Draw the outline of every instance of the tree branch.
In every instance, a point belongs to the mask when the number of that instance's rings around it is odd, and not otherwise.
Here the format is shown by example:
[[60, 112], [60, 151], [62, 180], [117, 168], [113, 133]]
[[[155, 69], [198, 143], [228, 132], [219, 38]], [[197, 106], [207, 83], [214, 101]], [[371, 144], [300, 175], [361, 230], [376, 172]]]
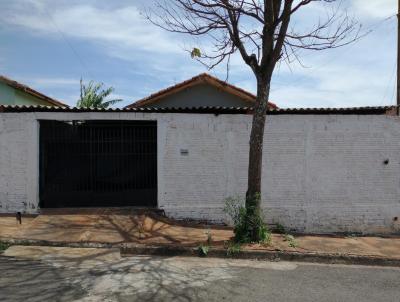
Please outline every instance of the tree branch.
[[349, 18], [347, 14], [336, 10], [324, 20], [319, 20], [311, 30], [301, 32], [297, 29], [289, 28], [291, 17], [312, 2], [331, 3], [336, 0], [192, 0], [159, 0], [153, 9], [146, 11], [145, 16], [154, 24], [170, 32], [186, 34], [192, 36], [206, 36], [213, 46], [211, 50], [201, 51], [201, 55], [196, 59], [209, 68], [213, 68], [222, 63], [233, 54], [238, 51], [244, 61], [252, 70], [256, 77], [264, 77], [271, 76], [277, 62], [281, 60], [291, 61], [290, 57], [299, 58], [298, 50], [321, 50], [340, 47], [356, 41], [360, 36], [360, 25], [353, 19]]

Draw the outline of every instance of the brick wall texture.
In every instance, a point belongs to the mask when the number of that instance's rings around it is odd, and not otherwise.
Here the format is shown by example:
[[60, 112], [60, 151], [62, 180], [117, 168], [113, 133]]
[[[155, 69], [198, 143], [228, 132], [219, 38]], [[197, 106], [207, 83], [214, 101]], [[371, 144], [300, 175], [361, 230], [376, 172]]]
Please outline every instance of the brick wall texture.
[[[266, 221], [270, 223], [279, 223], [296, 231], [310, 233], [352, 232], [399, 234], [400, 198], [400, 121], [398, 117], [378, 115], [268, 115], [265, 136], [263, 168], [262, 204]], [[138, 113], [0, 113], [0, 212], [12, 212], [19, 211], [34, 213], [40, 211], [38, 188], [39, 178], [38, 164], [39, 134], [38, 119], [82, 120], [87, 119], [121, 119], [158, 120], [158, 206], [166, 211], [167, 215], [181, 219], [189, 218], [210, 220], [218, 222], [228, 221], [223, 211], [224, 199], [230, 196], [244, 196], [247, 182], [248, 149], [251, 117], [246, 115], [172, 114]]]

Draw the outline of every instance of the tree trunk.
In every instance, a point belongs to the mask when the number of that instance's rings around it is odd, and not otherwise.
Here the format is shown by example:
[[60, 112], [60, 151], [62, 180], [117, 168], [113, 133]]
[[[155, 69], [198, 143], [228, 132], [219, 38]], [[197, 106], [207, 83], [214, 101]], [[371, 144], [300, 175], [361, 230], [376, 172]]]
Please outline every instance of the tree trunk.
[[[248, 166], [248, 188], [246, 194], [246, 204], [247, 216], [251, 221], [255, 221], [261, 214], [261, 187], [262, 165], [263, 144], [264, 130], [266, 118], [266, 114], [270, 89], [270, 79], [257, 79], [257, 98], [253, 114], [253, 118], [250, 139], [249, 165]], [[250, 230], [250, 234], [252, 241], [260, 241], [257, 225], [251, 224], [254, 225], [254, 229]]]

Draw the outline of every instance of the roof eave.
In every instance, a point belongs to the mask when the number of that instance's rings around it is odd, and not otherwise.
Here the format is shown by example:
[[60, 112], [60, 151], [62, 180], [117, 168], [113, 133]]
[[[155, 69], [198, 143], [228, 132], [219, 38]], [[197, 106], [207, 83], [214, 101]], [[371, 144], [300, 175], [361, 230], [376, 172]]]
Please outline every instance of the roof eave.
[[65, 107], [69, 107], [68, 105], [47, 96], [27, 86], [16, 81], [0, 75], [0, 81], [5, 83], [7, 85], [15, 89], [33, 96], [41, 100], [49, 103], [56, 106]]
[[[237, 96], [243, 100], [251, 105], [255, 103], [256, 96], [251, 93], [233, 85], [221, 80], [206, 73], [203, 73], [192, 78], [154, 93], [147, 97], [141, 99], [131, 104], [126, 106], [125, 108], [136, 108], [148, 105], [153, 104], [161, 99], [165, 97], [183, 90], [190, 87], [203, 83], [207, 83], [213, 86], [221, 89], [228, 93], [233, 94]], [[279, 108], [273, 103], [269, 102], [269, 105], [273, 108]]]
[[[99, 108], [58, 107], [48, 106], [5, 105], [0, 105], [0, 112], [85, 112], [110, 112], [153, 113], [198, 113], [219, 115], [220, 114], [252, 114], [254, 108], [250, 107], [179, 107], [169, 107], [163, 108], [151, 107], [129, 108], [109, 108], [105, 109]], [[374, 107], [360, 107], [338, 108], [303, 108], [271, 109], [267, 110], [267, 115], [327, 115], [331, 114], [342, 115], [386, 115], [390, 116], [397, 115], [398, 106], [378, 106]]]

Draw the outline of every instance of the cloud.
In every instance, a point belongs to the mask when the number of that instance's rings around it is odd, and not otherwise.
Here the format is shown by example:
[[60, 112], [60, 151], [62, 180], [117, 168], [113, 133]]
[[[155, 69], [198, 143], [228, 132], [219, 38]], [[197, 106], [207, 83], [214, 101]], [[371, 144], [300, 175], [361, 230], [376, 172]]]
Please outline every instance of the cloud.
[[19, 4], [13, 6], [0, 15], [0, 22], [9, 25], [29, 29], [31, 33], [41, 35], [45, 34], [57, 37], [64, 35], [68, 38], [75, 38], [95, 42], [101, 42], [112, 50], [119, 49], [142, 51], [167, 55], [168, 54], [182, 52], [178, 42], [172, 39], [170, 35], [146, 21], [140, 13], [136, 6], [129, 6], [117, 8], [103, 8], [87, 5], [58, 5], [51, 11], [44, 2], [34, 2], [28, 1], [23, 5]]
[[[141, 16], [138, 6], [140, 3], [147, 5], [152, 0], [106, 1], [88, 0], [84, 2], [73, 0], [60, 0], [56, 1], [44, 0], [11, 1], [6, 5], [0, 4], [0, 29], [10, 31], [22, 31], [21, 37], [27, 35], [38, 37], [38, 41], [48, 43], [55, 39], [65, 39], [78, 48], [88, 52], [106, 54], [112, 60], [98, 63], [104, 65], [98, 77], [108, 85], [115, 87], [127, 103], [204, 71], [203, 67], [192, 60], [182, 49], [185, 44], [192, 45], [193, 40], [184, 36], [171, 34], [152, 25]], [[393, 78], [391, 74], [395, 58], [395, 20], [393, 18], [375, 28], [375, 32], [353, 45], [337, 50], [320, 53], [310, 52], [304, 54], [303, 61], [308, 68], [302, 68], [293, 64], [290, 69], [283, 65], [275, 72], [272, 85], [271, 99], [283, 107], [331, 106], [340, 107], [388, 104], [392, 99]], [[76, 99], [76, 92], [79, 87], [79, 79], [68, 78], [72, 73], [65, 72], [66, 68], [46, 74], [38, 69], [24, 73], [30, 75], [23, 82], [53, 94], [54, 90], [62, 99], [67, 99], [68, 103], [74, 103]], [[350, 0], [343, 2], [351, 13], [360, 18], [366, 29], [396, 13], [396, 0]], [[238, 54], [232, 58], [229, 81], [254, 93], [256, 86], [254, 76]], [[292, 26], [309, 26], [321, 13], [321, 7], [316, 4], [307, 8], [293, 20]], [[225, 80], [225, 66], [220, 66], [212, 73]], [[207, 40], [202, 40], [202, 49], [209, 47]], [[6, 68], [12, 71], [13, 65], [5, 60]]]
[[54, 77], [46, 77], [30, 75], [14, 75], [12, 78], [15, 80], [43, 93], [48, 96], [59, 100], [67, 104], [71, 105], [75, 105], [76, 101], [79, 96], [79, 79], [72, 78]]
[[[77, 48], [84, 45], [94, 51], [105, 54], [111, 58], [126, 61], [131, 64], [125, 66], [129, 72], [149, 77], [156, 78], [160, 81], [167, 82], [173, 79], [180, 81], [197, 73], [204, 72], [204, 67], [190, 58], [189, 54], [184, 51], [184, 47], [191, 48], [183, 36], [169, 33], [157, 27], [144, 18], [140, 13], [139, 4], [149, 4], [149, 1], [128, 1], [129, 5], [106, 5], [102, 2], [96, 2], [86, 1], [84, 5], [79, 1], [56, 2], [27, 0], [23, 2], [16, 2], [6, 7], [0, 15], [0, 28], [2, 24], [10, 30], [21, 30], [26, 34], [37, 36], [42, 40], [61, 39], [65, 40], [65, 47], [70, 48]], [[151, 93], [154, 85], [147, 91]], [[78, 52], [74, 49], [70, 51]], [[134, 71], [131, 66], [135, 66]]]
[[359, 49], [354, 47], [349, 55], [342, 54], [339, 59], [326, 64], [322, 64], [317, 60], [307, 60], [313, 68], [298, 68], [294, 67], [293, 74], [284, 69], [273, 79], [272, 87], [271, 98], [275, 100], [283, 107], [345, 107], [386, 105], [394, 103], [393, 97], [394, 81], [393, 66], [382, 61], [382, 57], [376, 53], [375, 56], [370, 55], [368, 63], [361, 54], [359, 60], [357, 57]]
[[52, 78], [40, 77], [26, 77], [22, 79], [22, 82], [27, 83], [35, 87], [48, 88], [57, 87], [61, 87], [70, 86], [79, 87], [79, 79], [69, 78], [58, 78], [50, 77]]
[[356, 13], [362, 17], [367, 18], [385, 18], [397, 14], [397, 0], [375, 0], [371, 1], [361, 0], [352, 0], [352, 8]]

